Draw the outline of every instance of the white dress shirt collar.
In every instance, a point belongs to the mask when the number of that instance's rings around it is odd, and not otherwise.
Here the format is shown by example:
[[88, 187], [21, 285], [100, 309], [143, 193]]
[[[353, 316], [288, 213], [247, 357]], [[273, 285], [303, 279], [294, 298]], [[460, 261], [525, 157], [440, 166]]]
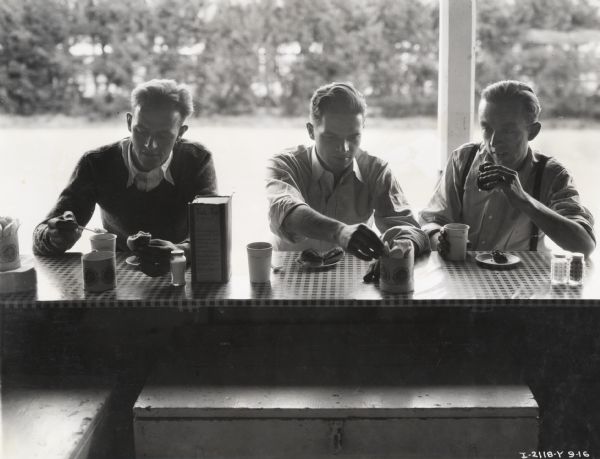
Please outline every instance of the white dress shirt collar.
[[[123, 156], [128, 172], [127, 188], [135, 183], [138, 188], [143, 191], [149, 191], [155, 188], [159, 185], [163, 178], [172, 185], [175, 185], [170, 169], [170, 165], [173, 157], [173, 151], [170, 152], [166, 161], [160, 166], [148, 172], [143, 172], [136, 168], [132, 156], [132, 145], [130, 141], [123, 143]], [[136, 177], [138, 178], [138, 182], [136, 183]]]
[[[312, 172], [312, 177], [317, 181], [321, 179], [322, 175], [326, 172], [333, 175], [331, 172], [326, 170], [317, 156], [316, 149], [314, 145], [309, 148]], [[352, 170], [355, 176], [360, 182], [364, 182], [356, 157], [354, 157], [352, 161]]]

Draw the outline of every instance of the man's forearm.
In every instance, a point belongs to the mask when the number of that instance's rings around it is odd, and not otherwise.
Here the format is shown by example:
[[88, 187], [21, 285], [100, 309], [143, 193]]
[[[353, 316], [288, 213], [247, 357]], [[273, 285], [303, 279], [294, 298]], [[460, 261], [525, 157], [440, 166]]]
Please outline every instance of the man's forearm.
[[325, 216], [306, 205], [301, 205], [293, 209], [285, 218], [283, 222], [283, 227], [286, 232], [303, 236], [309, 238], [321, 240], [337, 244], [339, 240], [339, 234], [345, 225], [334, 219]]
[[48, 232], [49, 228], [47, 223], [40, 223], [34, 228], [33, 243], [33, 254], [41, 256], [49, 256], [60, 255], [70, 248], [73, 244], [68, 247], [57, 247], [50, 238]]
[[48, 226], [44, 223], [40, 223], [34, 228], [33, 237], [33, 254], [38, 255], [44, 256], [54, 254], [55, 250], [50, 243], [46, 233]]
[[588, 232], [578, 223], [559, 214], [530, 196], [519, 207], [544, 233], [563, 249], [574, 252], [581, 252], [587, 256], [595, 249], [595, 242]]
[[383, 241], [387, 242], [390, 246], [392, 240], [399, 239], [406, 239], [412, 241], [415, 249], [415, 257], [429, 253], [431, 250], [429, 239], [426, 232], [422, 229], [410, 226], [396, 226], [389, 229], [381, 236]]

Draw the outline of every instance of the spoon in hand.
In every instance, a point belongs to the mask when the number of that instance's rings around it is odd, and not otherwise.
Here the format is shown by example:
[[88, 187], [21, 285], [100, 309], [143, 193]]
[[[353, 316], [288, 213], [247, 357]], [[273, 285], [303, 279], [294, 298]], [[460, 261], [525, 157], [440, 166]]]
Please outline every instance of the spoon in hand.
[[84, 230], [86, 230], [94, 233], [97, 234], [107, 233], [108, 232], [104, 229], [100, 228], [89, 228], [84, 226], [78, 225], [79, 229]]

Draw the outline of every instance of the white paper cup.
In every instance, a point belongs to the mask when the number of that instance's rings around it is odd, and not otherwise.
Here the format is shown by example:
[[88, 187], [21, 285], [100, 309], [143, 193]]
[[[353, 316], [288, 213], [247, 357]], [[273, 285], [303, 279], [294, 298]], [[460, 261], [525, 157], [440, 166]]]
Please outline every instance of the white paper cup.
[[115, 252], [109, 251], [96, 251], [85, 254], [81, 256], [82, 264], [82, 269], [84, 285], [85, 292], [100, 292], [116, 288], [116, 259]]
[[454, 261], [464, 261], [466, 257], [468, 237], [469, 225], [458, 223], [451, 223], [444, 226], [443, 229], [449, 244], [449, 251], [446, 257], [447, 260]]
[[250, 283], [265, 283], [270, 282], [270, 277], [272, 254], [273, 249], [271, 244], [267, 242], [254, 242], [247, 245]]
[[91, 251], [109, 251], [116, 252], [116, 243], [117, 235], [110, 233], [97, 233], [90, 236]]
[[18, 234], [16, 230], [5, 236], [0, 236], [0, 271], [8, 271], [17, 269], [21, 266], [19, 252]]

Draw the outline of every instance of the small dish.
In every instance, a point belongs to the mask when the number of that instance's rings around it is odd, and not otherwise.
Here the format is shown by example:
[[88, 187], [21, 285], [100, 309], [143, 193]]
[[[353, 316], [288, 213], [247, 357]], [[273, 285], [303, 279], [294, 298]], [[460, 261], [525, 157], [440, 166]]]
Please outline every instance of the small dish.
[[344, 259], [342, 258], [337, 260], [332, 263], [324, 263], [320, 265], [305, 262], [299, 258], [296, 258], [296, 263], [297, 263], [305, 269], [310, 270], [324, 270], [333, 267], [338, 264]]
[[128, 257], [127, 257], [125, 261], [128, 265], [133, 266], [139, 266], [140, 264], [140, 262], [137, 256], [133, 255]]
[[510, 269], [520, 264], [521, 260], [518, 256], [509, 253], [503, 252], [507, 258], [507, 262], [503, 263], [498, 263], [494, 261], [491, 252], [479, 253], [475, 258], [476, 263], [480, 266], [484, 268], [496, 270]]

